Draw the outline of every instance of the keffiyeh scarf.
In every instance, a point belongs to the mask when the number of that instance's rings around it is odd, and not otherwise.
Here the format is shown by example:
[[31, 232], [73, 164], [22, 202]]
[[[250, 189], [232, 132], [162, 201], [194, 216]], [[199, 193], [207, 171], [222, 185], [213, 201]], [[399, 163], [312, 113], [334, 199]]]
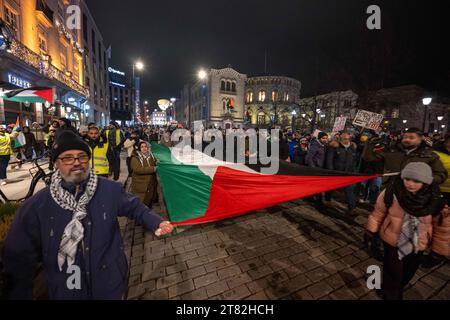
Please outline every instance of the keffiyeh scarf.
[[74, 195], [69, 192], [62, 187], [62, 176], [58, 169], [53, 176], [50, 188], [50, 192], [53, 199], [60, 207], [73, 213], [72, 219], [68, 225], [65, 228], [61, 241], [58, 253], [58, 265], [61, 272], [65, 262], [67, 261], [68, 268], [73, 265], [75, 261], [78, 244], [84, 239], [84, 229], [81, 222], [87, 215], [87, 206], [93, 197], [96, 191], [98, 183], [98, 178], [94, 171], [91, 171], [89, 180], [84, 193], [77, 201]]

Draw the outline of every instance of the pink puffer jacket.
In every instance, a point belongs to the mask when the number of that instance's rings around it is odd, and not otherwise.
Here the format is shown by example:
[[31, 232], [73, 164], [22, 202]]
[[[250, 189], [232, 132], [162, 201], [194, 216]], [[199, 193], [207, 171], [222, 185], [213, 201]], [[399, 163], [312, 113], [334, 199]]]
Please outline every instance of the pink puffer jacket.
[[[392, 206], [387, 210], [384, 200], [385, 191], [383, 191], [378, 198], [374, 211], [369, 217], [367, 226], [367, 230], [375, 233], [379, 232], [381, 239], [392, 246], [397, 247], [405, 214], [405, 212], [395, 197]], [[431, 215], [419, 218], [420, 222], [419, 229], [419, 250], [424, 251], [431, 247], [434, 252], [444, 256], [450, 256], [450, 209], [447, 207], [442, 210], [441, 215], [433, 218]]]

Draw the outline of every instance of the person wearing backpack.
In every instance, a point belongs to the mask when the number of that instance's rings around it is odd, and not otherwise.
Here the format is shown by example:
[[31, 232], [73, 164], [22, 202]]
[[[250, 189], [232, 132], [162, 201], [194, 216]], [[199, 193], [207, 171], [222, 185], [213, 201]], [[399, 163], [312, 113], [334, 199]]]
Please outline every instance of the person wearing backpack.
[[384, 259], [382, 293], [384, 300], [401, 300], [403, 296], [403, 290], [413, 277], [424, 259], [423, 253], [431, 248], [431, 254], [427, 256], [428, 260], [442, 261], [443, 257], [450, 255], [450, 212], [439, 189], [439, 185], [433, 182], [433, 175], [431, 167], [425, 163], [419, 162], [411, 162], [401, 171], [401, 176], [391, 181], [378, 198], [374, 211], [369, 217], [364, 238], [365, 244], [371, 246], [379, 234], [384, 246]]

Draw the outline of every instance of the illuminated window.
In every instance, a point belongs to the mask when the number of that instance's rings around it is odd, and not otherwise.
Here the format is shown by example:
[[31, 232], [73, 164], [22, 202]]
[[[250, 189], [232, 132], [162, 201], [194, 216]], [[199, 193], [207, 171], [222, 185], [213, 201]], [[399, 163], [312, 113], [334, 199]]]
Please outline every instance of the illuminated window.
[[66, 54], [63, 52], [61, 52], [60, 55], [60, 66], [62, 71], [65, 71], [67, 68], [67, 61]]
[[263, 90], [262, 89], [259, 93], [259, 100], [260, 102], [264, 102], [266, 99], [266, 92]]
[[272, 92], [272, 101], [274, 102], [278, 100], [278, 91], [276, 90]]
[[19, 38], [19, 15], [8, 6], [5, 6], [4, 9], [5, 21], [11, 30], [12, 33], [15, 38]]
[[247, 92], [247, 103], [253, 103], [253, 93], [254, 92], [251, 91]]
[[40, 33], [38, 37], [39, 37], [39, 45], [40, 53], [41, 55], [46, 54], [47, 54], [48, 50], [47, 44], [47, 40], [45, 34], [41, 33]]

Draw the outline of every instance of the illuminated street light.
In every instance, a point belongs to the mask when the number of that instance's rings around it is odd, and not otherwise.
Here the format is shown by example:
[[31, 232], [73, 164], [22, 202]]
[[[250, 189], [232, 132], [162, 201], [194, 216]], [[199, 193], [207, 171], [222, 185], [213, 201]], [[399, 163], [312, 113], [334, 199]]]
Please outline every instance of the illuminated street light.
[[206, 71], [202, 70], [201, 69], [198, 73], [198, 77], [201, 81], [202, 80], [206, 79], [207, 75]]
[[403, 120], [403, 124], [406, 124], [408, 121], [409, 120]]
[[439, 121], [441, 121], [445, 118], [442, 116], [438, 116], [437, 119]]
[[135, 63], [135, 67], [138, 71], [142, 71], [144, 69], [144, 65], [143, 62], [139, 61]]
[[423, 104], [423, 105], [427, 106], [431, 104], [432, 102], [432, 98], [428, 97], [426, 98], [425, 98], [422, 100]]

